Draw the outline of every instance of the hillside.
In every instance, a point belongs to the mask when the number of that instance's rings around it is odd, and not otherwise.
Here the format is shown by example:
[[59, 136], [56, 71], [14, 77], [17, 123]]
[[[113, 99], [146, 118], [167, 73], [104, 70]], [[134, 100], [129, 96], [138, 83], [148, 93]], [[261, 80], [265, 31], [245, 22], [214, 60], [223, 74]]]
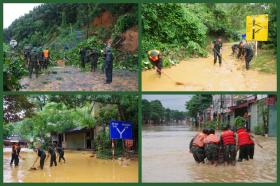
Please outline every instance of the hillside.
[[[26, 63], [23, 59], [23, 47], [31, 45], [38, 48], [49, 48], [51, 55], [50, 62], [50, 66], [71, 66], [74, 68], [80, 68], [80, 56], [79, 51], [81, 47], [88, 48], [96, 48], [99, 52], [99, 56], [102, 56], [102, 50], [104, 50], [107, 41], [112, 41], [112, 45], [114, 60], [113, 70], [131, 71], [135, 73], [138, 67], [138, 4], [105, 4], [83, 3], [49, 3], [39, 5], [27, 14], [16, 19], [9, 27], [4, 29], [4, 68], [3, 75], [5, 80], [4, 85], [4, 90], [17, 90], [23, 87], [19, 82], [27, 73], [27, 68]], [[10, 40], [16, 40], [18, 44], [16, 48], [12, 49], [9, 45]], [[98, 69], [103, 69], [104, 65], [103, 57], [99, 57]], [[84, 70], [89, 71], [90, 65], [89, 63]]]

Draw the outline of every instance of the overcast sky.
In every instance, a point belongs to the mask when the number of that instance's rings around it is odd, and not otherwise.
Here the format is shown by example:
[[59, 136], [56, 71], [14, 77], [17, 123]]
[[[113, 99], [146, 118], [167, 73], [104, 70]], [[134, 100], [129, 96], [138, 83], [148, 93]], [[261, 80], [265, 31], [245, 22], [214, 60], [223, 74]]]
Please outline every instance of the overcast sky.
[[33, 10], [33, 8], [41, 4], [42, 3], [4, 3], [3, 6], [3, 28], [8, 28], [6, 27], [10, 26], [13, 21], [27, 13], [29, 13], [30, 10]]
[[193, 95], [143, 95], [142, 98], [145, 99], [150, 100], [148, 101], [155, 100], [160, 100], [162, 104], [165, 108], [168, 108], [181, 111], [186, 111], [185, 106], [186, 101], [190, 100]]

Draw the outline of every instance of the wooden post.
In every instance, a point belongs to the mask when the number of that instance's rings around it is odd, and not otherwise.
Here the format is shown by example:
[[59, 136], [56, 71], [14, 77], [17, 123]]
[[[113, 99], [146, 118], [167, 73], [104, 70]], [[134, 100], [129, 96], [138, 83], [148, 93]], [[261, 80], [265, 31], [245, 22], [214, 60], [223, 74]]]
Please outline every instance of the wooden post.
[[258, 49], [258, 41], [255, 41], [255, 56], [259, 55], [258, 54], [258, 51], [257, 53]]
[[112, 158], [114, 161], [115, 157], [115, 146], [113, 138], [112, 140]]

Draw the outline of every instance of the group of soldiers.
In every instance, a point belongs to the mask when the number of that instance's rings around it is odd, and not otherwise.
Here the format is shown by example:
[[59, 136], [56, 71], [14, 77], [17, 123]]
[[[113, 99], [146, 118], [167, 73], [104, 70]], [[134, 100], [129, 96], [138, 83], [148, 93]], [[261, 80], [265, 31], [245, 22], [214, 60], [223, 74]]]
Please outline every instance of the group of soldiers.
[[112, 78], [113, 60], [113, 55], [112, 51], [111, 42], [108, 42], [104, 51], [102, 50], [99, 52], [97, 48], [89, 48], [81, 47], [79, 53], [80, 53], [81, 61], [81, 68], [85, 68], [86, 63], [90, 63], [92, 72], [96, 72], [97, 68], [97, 64], [100, 57], [103, 53], [103, 56], [105, 61], [103, 65], [103, 70], [105, 73], [106, 81], [103, 83], [108, 84], [112, 83]]
[[237, 56], [237, 59], [243, 60], [244, 59], [245, 61], [246, 69], [249, 70], [250, 64], [254, 56], [254, 52], [252, 44], [247, 41], [246, 42], [242, 41], [240, 41], [239, 44], [236, 44], [232, 45], [232, 54]]
[[[109, 41], [106, 46], [104, 51], [102, 50], [99, 52], [97, 48], [93, 47], [92, 48], [86, 47], [81, 47], [79, 52], [81, 59], [81, 68], [85, 68], [86, 63], [90, 63], [91, 65], [91, 71], [96, 73], [98, 61], [101, 55], [103, 55], [105, 61], [103, 66], [103, 70], [105, 74], [106, 79], [105, 84], [109, 84], [112, 83], [112, 79], [113, 59], [113, 55], [112, 51], [111, 42]], [[33, 47], [29, 45], [24, 47], [23, 54], [24, 54], [24, 58], [28, 67], [29, 73], [29, 77], [32, 78], [32, 75], [35, 70], [36, 77], [38, 77], [40, 70], [45, 70], [48, 68], [50, 56], [50, 52], [48, 48], [44, 49], [41, 47]]]
[[32, 75], [35, 70], [36, 78], [40, 75], [39, 74], [40, 70], [45, 70], [48, 68], [50, 56], [50, 53], [48, 48], [43, 49], [42, 47], [33, 47], [30, 45], [26, 46], [25, 46], [23, 50], [24, 58], [29, 71], [29, 78], [32, 78]]
[[236, 134], [228, 125], [224, 125], [220, 137], [217, 136], [214, 129], [209, 129], [205, 128], [202, 132], [200, 132], [195, 136], [191, 140], [189, 148], [191, 153], [193, 154], [194, 160], [198, 163], [205, 163], [206, 158], [208, 162], [213, 165], [218, 165], [218, 163], [223, 163], [229, 165], [235, 165], [237, 152], [239, 151], [238, 161], [241, 162], [245, 160], [253, 159], [254, 155], [254, 147], [255, 143], [254, 142], [253, 137], [245, 127], [241, 127], [237, 129]]
[[39, 167], [42, 171], [43, 170], [45, 162], [49, 157], [50, 159], [50, 167], [55, 166], [57, 166], [57, 155], [60, 163], [62, 159], [63, 160], [65, 164], [66, 161], [64, 157], [64, 151], [61, 144], [53, 143], [52, 144], [48, 146], [47, 150], [48, 154], [47, 155], [44, 149], [43, 149], [41, 145], [37, 144], [37, 147], [33, 150], [36, 152], [37, 156], [31, 168], [31, 169], [35, 170], [37, 169], [35, 166], [35, 165], [39, 159], [39, 164], [38, 169]]
[[[232, 47], [233, 54], [237, 54], [237, 58], [241, 60], [245, 59], [245, 65], [247, 70], [249, 70], [249, 67], [254, 55], [253, 47], [251, 43], [247, 41], [246, 42], [242, 41], [241, 40], [239, 44], [234, 44]], [[152, 50], [146, 51], [148, 58], [148, 59], [151, 63], [156, 69], [157, 72], [160, 76], [162, 73], [162, 62], [163, 60], [161, 52], [158, 50], [154, 49]], [[214, 59], [214, 65], [218, 62], [220, 67], [222, 65], [222, 61], [223, 57], [222, 56], [222, 48], [223, 46], [222, 39], [223, 38], [219, 37], [217, 39], [212, 42], [212, 48]]]
[[[235, 55], [235, 54], [237, 55], [237, 59], [244, 60], [245, 60], [245, 66], [247, 70], [249, 70], [250, 64], [253, 58], [254, 54], [253, 48], [252, 44], [248, 41], [240, 41], [239, 44], [236, 44], [232, 45], [232, 54]], [[222, 63], [222, 55], [221, 51], [222, 47], [223, 46], [221, 37], [218, 38], [212, 42], [212, 48], [214, 55], [214, 64], [216, 64], [218, 58], [219, 63], [220, 67]]]
[[[50, 145], [49, 145], [47, 149], [48, 153], [45, 152], [41, 145], [37, 144], [37, 147], [34, 148], [34, 152], [36, 152], [37, 156], [31, 168], [33, 170], [37, 169], [35, 166], [35, 165], [39, 159], [39, 164], [38, 168], [43, 169], [44, 167], [45, 162], [49, 157], [50, 159], [50, 167], [55, 166], [57, 166], [57, 162], [56, 160], [58, 155], [58, 158], [60, 163], [62, 159], [63, 160], [65, 164], [65, 160], [66, 161], [64, 157], [64, 151], [61, 144], [54, 143]], [[15, 167], [18, 167], [19, 165], [19, 160], [22, 159], [24, 160], [24, 158], [20, 156], [21, 148], [19, 143], [13, 143], [12, 146], [12, 152], [11, 157], [10, 166], [15, 165]]]

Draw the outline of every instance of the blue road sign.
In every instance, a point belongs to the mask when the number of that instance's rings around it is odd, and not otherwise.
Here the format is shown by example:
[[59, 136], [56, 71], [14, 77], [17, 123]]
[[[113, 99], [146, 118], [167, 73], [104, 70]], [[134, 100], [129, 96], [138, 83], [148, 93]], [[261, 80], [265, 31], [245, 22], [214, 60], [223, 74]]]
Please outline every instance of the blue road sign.
[[120, 121], [112, 121], [114, 120], [110, 121], [110, 138], [113, 139], [133, 139], [132, 130], [132, 124], [128, 122]]
[[246, 34], [242, 34], [242, 39], [246, 39]]

